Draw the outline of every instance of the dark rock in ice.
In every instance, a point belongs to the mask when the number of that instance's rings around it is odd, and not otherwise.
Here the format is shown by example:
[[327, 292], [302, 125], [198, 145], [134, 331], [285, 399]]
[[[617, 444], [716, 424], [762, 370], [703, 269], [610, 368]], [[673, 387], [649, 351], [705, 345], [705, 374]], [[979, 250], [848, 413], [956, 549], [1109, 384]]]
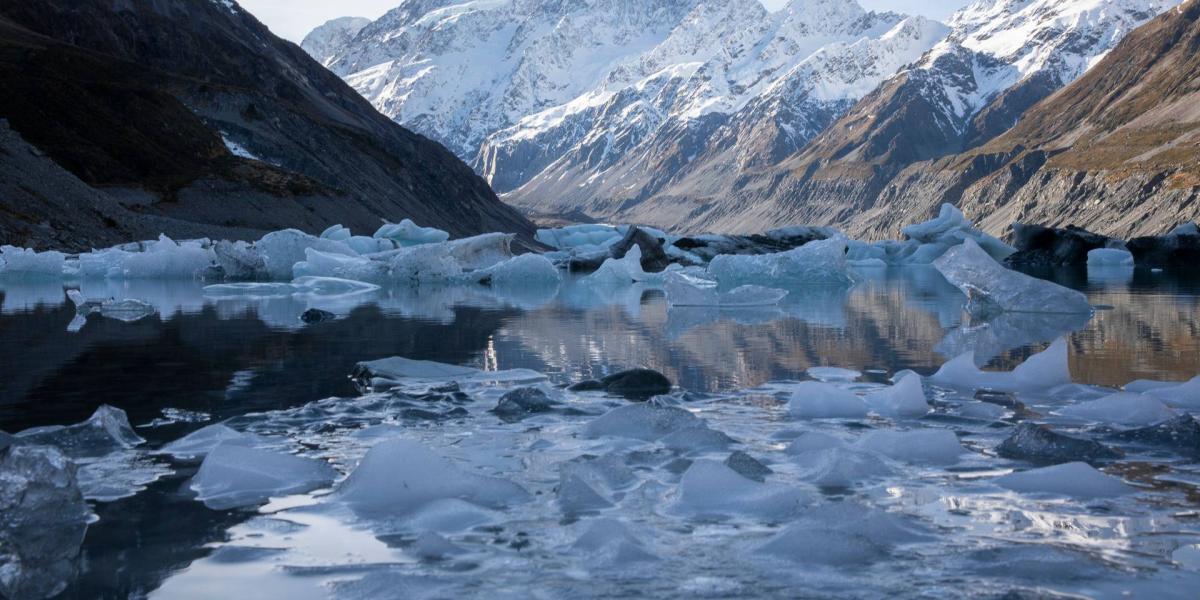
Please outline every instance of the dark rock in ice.
[[1127, 247], [1134, 257], [1135, 265], [1139, 267], [1155, 268], [1200, 269], [1200, 228], [1190, 223], [1179, 226], [1169, 234], [1164, 236], [1150, 236], [1134, 238], [1127, 243]]
[[103, 456], [119, 450], [125, 450], [144, 443], [146, 441], [135, 433], [124, 410], [107, 405], [101, 405], [87, 421], [67, 426], [52, 426], [35, 428], [23, 431], [17, 434], [15, 443], [22, 445], [43, 445], [54, 446], [65, 454], [72, 457], [92, 457]]
[[1146, 427], [1119, 432], [1111, 435], [1109, 439], [1147, 445], [1166, 447], [1186, 455], [1195, 456], [1200, 456], [1200, 421], [1189, 414], [1184, 414], [1166, 421]]
[[78, 573], [79, 551], [90, 520], [90, 513], [76, 480], [76, 467], [64, 454], [52, 447], [18, 444], [0, 450], [0, 597], [15, 599], [50, 597], [59, 594]]
[[1023, 460], [1041, 464], [1054, 464], [1078, 461], [1090, 462], [1120, 458], [1123, 454], [1119, 450], [1108, 447], [1095, 441], [1076, 438], [1055, 432], [1046, 426], [1026, 422], [1019, 424], [1013, 434], [1001, 443], [997, 448], [997, 454], [1008, 459]]
[[303, 312], [299, 319], [305, 323], [310, 324], [330, 321], [336, 319], [336, 315], [331, 312], [315, 308], [311, 308]]
[[751, 255], [768, 254], [788, 251], [813, 241], [826, 239], [837, 233], [833, 229], [821, 227], [789, 227], [769, 231], [762, 234], [744, 235], [717, 235], [711, 234], [680, 238], [674, 242], [674, 246], [708, 261], [716, 256], [724, 254]]
[[505, 419], [519, 419], [532, 414], [548, 412], [554, 410], [558, 403], [552, 399], [541, 389], [534, 387], [524, 387], [505, 393], [498, 402], [493, 412]]
[[1062, 228], [1053, 228], [1037, 225], [1013, 223], [1014, 245], [1018, 251], [1005, 259], [1006, 264], [1013, 266], [1037, 267], [1046, 266], [1086, 265], [1090, 250], [1116, 246], [1118, 241], [1072, 225]]
[[569, 391], [602, 391], [633, 400], [644, 401], [658, 395], [669, 394], [672, 384], [666, 376], [654, 370], [639, 368], [619, 372], [605, 377], [599, 380], [589, 380], [577, 383], [569, 387]]
[[617, 259], [624, 258], [627, 252], [636, 244], [642, 252], [641, 265], [647, 273], [664, 271], [671, 262], [664, 248], [664, 240], [658, 239], [646, 231], [635, 226], [631, 226], [622, 240], [610, 247], [610, 257]]
[[765, 481], [766, 476], [773, 473], [771, 469], [745, 452], [741, 451], [734, 451], [724, 462], [725, 465], [736, 472], [749, 479], [761, 482]]

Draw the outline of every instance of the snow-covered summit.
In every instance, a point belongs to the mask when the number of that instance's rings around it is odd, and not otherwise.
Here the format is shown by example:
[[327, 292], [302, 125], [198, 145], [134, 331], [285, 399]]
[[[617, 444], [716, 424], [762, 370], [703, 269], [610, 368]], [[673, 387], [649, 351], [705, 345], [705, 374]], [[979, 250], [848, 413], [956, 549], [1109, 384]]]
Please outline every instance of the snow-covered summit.
[[301, 47], [311, 56], [322, 64], [327, 65], [338, 51], [348, 45], [358, 33], [366, 26], [371, 23], [370, 19], [359, 17], [342, 17], [328, 21], [311, 31], [301, 42]]

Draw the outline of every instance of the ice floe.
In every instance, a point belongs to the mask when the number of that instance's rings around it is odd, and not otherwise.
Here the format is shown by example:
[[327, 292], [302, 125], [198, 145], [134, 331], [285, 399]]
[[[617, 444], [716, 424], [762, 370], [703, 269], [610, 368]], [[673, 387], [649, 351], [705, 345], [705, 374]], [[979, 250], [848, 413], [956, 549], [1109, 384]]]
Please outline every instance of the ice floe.
[[249, 447], [238, 443], [225, 442], [209, 449], [190, 486], [200, 501], [210, 508], [219, 510], [259, 504], [272, 497], [309, 491], [332, 484], [337, 473], [327, 464], [317, 460]]
[[1047, 349], [1030, 357], [1011, 372], [983, 371], [976, 366], [972, 351], [965, 353], [947, 362], [930, 377], [931, 382], [940, 385], [966, 389], [988, 389], [1000, 391], [1025, 391], [1049, 388], [1071, 382], [1068, 360], [1068, 347], [1065, 339], [1060, 338], [1049, 345]]
[[853, 282], [846, 260], [846, 240], [843, 236], [811, 242], [789, 251], [762, 255], [717, 255], [708, 265], [707, 274], [723, 287], [731, 288], [748, 284], [776, 283], [787, 284], [847, 284]]
[[999, 486], [1021, 493], [1059, 495], [1080, 498], [1100, 498], [1113, 497], [1131, 493], [1136, 491], [1119, 479], [1103, 473], [1083, 462], [1070, 462], [1063, 464], [1017, 472], [999, 477], [993, 480]]
[[794, 418], [803, 419], [858, 419], [866, 417], [869, 411], [867, 403], [859, 396], [830, 384], [810, 381], [797, 384], [793, 387], [792, 395], [787, 408]]
[[933, 263], [938, 271], [967, 297], [967, 307], [970, 314], [983, 316], [1007, 312], [1059, 313], [1090, 313], [1093, 309], [1083, 294], [1051, 282], [1039, 279], [1008, 269], [996, 261], [971, 240], [966, 240], [961, 244], [954, 246]]

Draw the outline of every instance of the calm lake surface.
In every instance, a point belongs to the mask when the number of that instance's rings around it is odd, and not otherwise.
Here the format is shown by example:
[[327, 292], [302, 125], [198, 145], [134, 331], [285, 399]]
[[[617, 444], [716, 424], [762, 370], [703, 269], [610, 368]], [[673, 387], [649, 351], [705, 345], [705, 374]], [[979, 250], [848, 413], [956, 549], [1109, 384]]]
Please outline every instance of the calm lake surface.
[[[1200, 472], [1192, 457], [1131, 453], [1120, 469], [1151, 491], [1099, 504], [1028, 498], [980, 487], [979, 480], [1015, 468], [989, 451], [1011, 431], [1011, 423], [961, 421], [955, 407], [973, 397], [927, 386], [936, 411], [916, 426], [951, 428], [971, 453], [953, 468], [901, 467], [876, 483], [833, 494], [811, 489], [812, 505], [866, 506], [913, 518], [923, 540], [886, 547], [875, 561], [814, 567], [776, 565], [755, 551], [791, 521], [772, 514], [713, 519], [678, 512], [680, 479], [689, 461], [726, 458], [730, 449], [671, 452], [619, 442], [582, 439], [581, 425], [624, 402], [596, 396], [567, 397], [581, 412], [506, 423], [487, 412], [503, 389], [476, 389], [465, 418], [406, 419], [371, 406], [348, 378], [358, 362], [396, 356], [497, 370], [531, 368], [559, 386], [637, 366], [657, 369], [690, 394], [682, 404], [772, 468], [769, 485], [803, 487], [803, 474], [780, 450], [810, 426], [787, 418], [786, 392], [811, 367], [830, 366], [861, 371], [860, 385], [882, 384], [906, 368], [927, 376], [951, 358], [971, 349], [986, 369], [1010, 370], [1057, 338], [1066, 337], [1072, 380], [1087, 386], [1118, 387], [1137, 379], [1184, 381], [1200, 374], [1200, 278], [1130, 270], [1039, 273], [1085, 293], [1098, 309], [1093, 316], [1005, 315], [986, 323], [970, 323], [962, 315], [963, 297], [932, 268], [858, 269], [862, 281], [849, 288], [795, 288], [778, 308], [741, 310], [670, 308], [661, 291], [640, 285], [601, 291], [571, 280], [558, 287], [498, 294], [485, 288], [389, 289], [352, 298], [207, 297], [198, 282], [84, 283], [87, 297], [139, 298], [156, 306], [159, 316], [128, 323], [93, 316], [78, 333], [66, 330], [76, 312], [59, 282], [0, 281], [0, 431], [85, 421], [101, 404], [122, 408], [145, 443], [127, 469], [148, 474], [131, 497], [93, 504], [98, 520], [88, 531], [68, 598], [343, 597], [611, 597], [984, 596], [1035, 588], [1106, 597], [1194, 597], [1200, 587]], [[188, 484], [197, 467], [148, 453], [199, 428], [226, 420], [235, 428], [277, 439], [291, 452], [327, 460], [345, 474], [370, 446], [363, 427], [386, 425], [471, 468], [515, 481], [531, 492], [535, 500], [474, 526], [439, 533], [462, 552], [436, 562], [414, 559], [415, 530], [343, 513], [317, 493], [283, 498], [261, 508], [213, 510], [192, 498]], [[608, 499], [612, 507], [584, 517], [566, 514], [554, 505], [563, 465], [578, 458], [616, 453], [636, 478]], [[624, 520], [651, 560], [597, 559], [575, 540], [598, 517]], [[313, 306], [337, 313], [339, 319], [305, 326], [298, 316]], [[821, 424], [821, 431], [853, 435], [848, 424]], [[1062, 398], [1020, 398], [1028, 405], [1054, 404]]]

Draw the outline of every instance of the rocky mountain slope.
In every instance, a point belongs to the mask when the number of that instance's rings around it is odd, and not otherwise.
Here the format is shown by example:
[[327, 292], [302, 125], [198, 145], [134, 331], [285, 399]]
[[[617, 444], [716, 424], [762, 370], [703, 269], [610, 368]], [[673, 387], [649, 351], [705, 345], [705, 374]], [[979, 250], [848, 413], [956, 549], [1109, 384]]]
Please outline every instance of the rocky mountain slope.
[[6, 243], [76, 248], [165, 232], [176, 237], [244, 235], [288, 226], [318, 231], [337, 221], [360, 230], [373, 230], [382, 220], [408, 218], [462, 235], [500, 230], [531, 234], [531, 224], [498, 200], [485, 183], [442, 146], [393, 123], [297, 47], [279, 39], [231, 0], [178, 0], [130, 3], [117, 0], [9, 0], [0, 6], [0, 113], [8, 121], [0, 130], [0, 152], [6, 156], [0, 211], [0, 235]]
[[[1044, 165], [1050, 154], [1020, 150], [1017, 142], [1000, 151], [990, 142], [1012, 126], [1033, 105], [1042, 122], [1059, 120], [1087, 128], [1080, 115], [1061, 111], [1061, 95], [1046, 97], [1085, 74], [1111, 72], [1119, 60], [1130, 60], [1130, 41], [1114, 58], [1108, 53], [1126, 33], [1174, 4], [1168, 0], [1073, 0], [1069, 2], [985, 0], [963, 9], [951, 20], [952, 32], [916, 64], [881, 84], [800, 152], [776, 164], [727, 179], [724, 189], [712, 190], [707, 182], [682, 182], [624, 216], [668, 226], [730, 230], [758, 230], [766, 223], [795, 222], [841, 225], [854, 235], [895, 236], [902, 224], [932, 215], [940, 204], [978, 197], [977, 212], [964, 205], [969, 214], [992, 215], [986, 230], [999, 235], [1014, 218], [1054, 224], [1070, 222], [1082, 209], [1071, 204], [1095, 195], [1120, 197], [1126, 209], [1148, 195], [1135, 192], [1137, 177], [1113, 181], [1102, 178], [1087, 185], [1070, 184], [1071, 177], [1089, 178], [1107, 166], [1088, 152], [1076, 152], [1075, 170], [1063, 181], [1026, 193], [1044, 195], [1042, 205], [1059, 205], [1039, 212], [1035, 220], [1030, 210], [999, 211]], [[1106, 233], [1125, 236], [1168, 228], [1166, 224], [1142, 220], [1138, 225], [1095, 214], [1091, 226]], [[1001, 169], [1011, 173], [1005, 185], [986, 189], [980, 178]], [[1105, 90], [1097, 87], [1089, 101], [1104, 107]], [[1064, 133], [1055, 143], [1069, 148], [1079, 137]], [[1149, 75], [1126, 69], [1126, 78]]]

